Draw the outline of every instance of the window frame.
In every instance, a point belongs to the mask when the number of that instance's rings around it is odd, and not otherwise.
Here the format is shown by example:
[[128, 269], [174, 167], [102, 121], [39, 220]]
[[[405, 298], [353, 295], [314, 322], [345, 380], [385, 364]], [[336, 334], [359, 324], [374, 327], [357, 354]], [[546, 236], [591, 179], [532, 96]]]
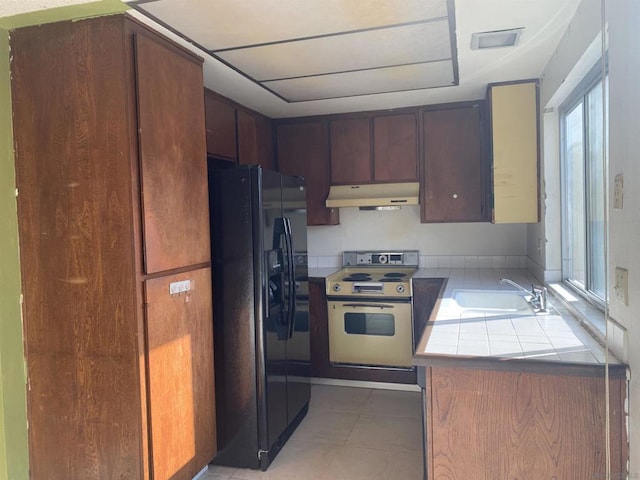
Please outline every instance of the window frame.
[[[562, 283], [567, 286], [601, 311], [604, 311], [608, 300], [608, 292], [605, 291], [605, 298], [601, 297], [590, 290], [592, 245], [589, 239], [588, 226], [589, 212], [592, 208], [592, 204], [587, 200], [590, 189], [589, 167], [587, 166], [591, 142], [583, 141], [583, 160], [585, 168], [584, 184], [585, 208], [585, 220], [582, 226], [585, 240], [585, 284], [584, 288], [574, 280], [567, 277], [567, 265], [574, 260], [569, 258], [568, 244], [570, 240], [569, 213], [567, 192], [569, 188], [567, 158], [566, 117], [582, 102], [583, 116], [583, 140], [588, 138], [589, 125], [587, 112], [588, 108], [587, 96], [598, 84], [602, 84], [603, 78], [608, 78], [608, 59], [605, 54], [605, 69], [602, 73], [602, 59], [598, 60], [572, 92], [567, 97], [558, 109], [560, 137], [561, 229]], [[605, 154], [608, 158], [609, 132], [607, 121], [604, 139]], [[603, 92], [607, 103], [605, 107], [608, 111], [608, 81], [607, 86], [607, 92]], [[604, 198], [605, 204], [608, 199]], [[606, 206], [602, 205], [603, 211]], [[608, 272], [604, 271], [605, 277]]]

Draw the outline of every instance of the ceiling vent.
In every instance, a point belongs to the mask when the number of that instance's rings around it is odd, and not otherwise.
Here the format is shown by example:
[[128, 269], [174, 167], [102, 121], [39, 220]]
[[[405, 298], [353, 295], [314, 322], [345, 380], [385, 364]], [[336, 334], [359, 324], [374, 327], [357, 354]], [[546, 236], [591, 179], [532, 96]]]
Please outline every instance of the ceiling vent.
[[474, 33], [472, 34], [471, 45], [471, 50], [507, 47], [516, 45], [524, 28], [520, 28]]

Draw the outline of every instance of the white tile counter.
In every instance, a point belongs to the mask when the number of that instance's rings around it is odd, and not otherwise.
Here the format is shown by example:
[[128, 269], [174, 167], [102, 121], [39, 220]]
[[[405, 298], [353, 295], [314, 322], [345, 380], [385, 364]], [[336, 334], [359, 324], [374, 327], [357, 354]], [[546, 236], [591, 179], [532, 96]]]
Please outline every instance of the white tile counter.
[[[446, 287], [433, 312], [416, 351], [413, 363], [423, 366], [463, 360], [467, 364], [472, 360], [486, 362], [517, 362], [522, 365], [544, 365], [549, 362], [560, 365], [604, 366], [606, 358], [605, 350], [549, 292], [549, 313], [534, 314], [533, 310], [512, 308], [493, 309], [489, 308], [470, 308], [460, 305], [456, 299], [461, 297], [459, 291], [472, 291], [476, 298], [480, 298], [476, 293], [490, 296], [496, 292], [518, 292], [514, 287], [498, 283], [501, 278], [508, 278], [529, 289], [532, 283], [539, 283], [524, 270], [510, 269], [420, 269], [413, 278], [447, 278]], [[618, 370], [624, 369], [623, 365], [610, 354], [608, 360], [610, 365]]]

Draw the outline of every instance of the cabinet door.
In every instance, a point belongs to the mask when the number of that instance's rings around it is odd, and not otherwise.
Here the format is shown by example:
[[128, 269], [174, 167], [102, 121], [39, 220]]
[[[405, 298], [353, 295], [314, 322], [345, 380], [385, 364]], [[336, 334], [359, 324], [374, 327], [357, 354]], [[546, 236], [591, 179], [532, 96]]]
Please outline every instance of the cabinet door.
[[204, 124], [202, 68], [200, 63], [143, 35], [136, 35], [136, 59], [141, 177], [144, 237], [145, 269], [149, 273], [208, 262], [210, 258], [208, 195]]
[[245, 165], [257, 164], [262, 166], [267, 169], [275, 170], [275, 162], [271, 122], [268, 118], [242, 110], [237, 110], [238, 159], [238, 163]]
[[236, 138], [236, 110], [234, 106], [210, 90], [205, 90], [204, 103], [205, 101], [206, 123], [206, 149], [208, 154], [223, 159], [233, 161], [237, 161]]
[[417, 166], [417, 116], [414, 112], [405, 114], [377, 116], [373, 121], [374, 135], [374, 181], [379, 182], [389, 182], [418, 181]]
[[537, 86], [533, 81], [524, 83], [499, 85], [490, 87], [491, 126], [492, 136], [492, 167], [494, 202], [493, 219], [494, 223], [535, 223], [539, 221], [538, 139]]
[[[180, 479], [190, 480], [214, 458], [216, 451], [215, 405], [214, 384], [211, 270], [206, 268], [175, 275], [155, 278], [145, 281], [147, 342], [148, 394], [153, 476], [155, 480]], [[177, 290], [181, 293], [170, 293]]]
[[329, 192], [330, 185], [327, 130], [325, 121], [282, 124], [277, 126], [278, 170], [285, 175], [293, 175], [304, 176], [307, 192], [307, 225], [330, 225], [339, 223], [338, 210], [325, 207], [325, 202]]
[[422, 179], [421, 218], [422, 222], [464, 222], [485, 220], [483, 166], [481, 142], [480, 107], [473, 106], [466, 108], [458, 108], [443, 110], [432, 110], [423, 112], [424, 153]]
[[330, 120], [331, 184], [351, 184], [370, 183], [373, 177], [372, 172], [370, 118], [360, 118], [338, 119]]

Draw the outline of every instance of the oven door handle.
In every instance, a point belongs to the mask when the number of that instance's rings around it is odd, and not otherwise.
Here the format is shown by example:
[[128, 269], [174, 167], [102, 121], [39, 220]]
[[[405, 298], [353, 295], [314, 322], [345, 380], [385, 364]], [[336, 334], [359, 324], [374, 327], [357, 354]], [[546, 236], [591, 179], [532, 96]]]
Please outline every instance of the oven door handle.
[[371, 303], [345, 303], [341, 305], [344, 307], [353, 307], [360, 308], [358, 307], [368, 308], [383, 308], [381, 309], [387, 308], [391, 309], [395, 308], [394, 305], [389, 304]]

